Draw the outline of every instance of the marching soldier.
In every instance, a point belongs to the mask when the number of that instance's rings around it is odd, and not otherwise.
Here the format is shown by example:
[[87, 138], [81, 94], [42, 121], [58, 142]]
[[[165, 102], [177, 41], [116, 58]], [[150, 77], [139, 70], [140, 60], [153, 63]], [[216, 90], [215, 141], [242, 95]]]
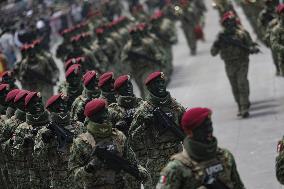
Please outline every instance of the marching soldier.
[[59, 93], [62, 93], [68, 96], [68, 109], [71, 109], [72, 104], [76, 98], [82, 94], [83, 88], [81, 81], [82, 75], [81, 65], [79, 64], [74, 64], [66, 71], [65, 76], [66, 80], [62, 87], [60, 89]]
[[85, 105], [93, 99], [98, 98], [100, 97], [101, 93], [101, 91], [98, 86], [99, 79], [98, 74], [94, 71], [89, 71], [82, 77], [84, 88], [82, 95], [76, 98], [72, 105], [71, 110], [71, 118], [74, 120], [84, 123], [85, 119], [84, 111], [85, 107]]
[[280, 4], [277, 8], [277, 12], [279, 16], [279, 20], [277, 24], [273, 29], [270, 36], [270, 41], [272, 50], [276, 53], [277, 53], [277, 57], [281, 77], [282, 76], [284, 76], [284, 53], [283, 55], [284, 45], [283, 37], [284, 35], [283, 31], [284, 25], [284, 4]]
[[218, 147], [217, 139], [213, 135], [213, 129], [211, 117], [212, 112], [207, 108], [192, 108], [185, 112], [182, 118], [181, 126], [187, 135], [183, 142], [183, 151], [171, 157], [171, 160], [161, 172], [160, 180], [156, 188], [159, 189], [180, 189], [184, 188], [191, 189], [199, 189], [214, 188], [223, 189], [227, 188], [236, 189], [245, 189], [237, 170], [236, 163], [232, 154], [227, 150]]
[[222, 21], [222, 25], [224, 26], [224, 30], [219, 33], [218, 37], [213, 44], [211, 51], [212, 57], [220, 54], [221, 58], [225, 63], [226, 72], [229, 79], [231, 85], [234, 98], [238, 106], [238, 115], [246, 119], [249, 115], [250, 102], [249, 99], [249, 82], [247, 78], [249, 62], [249, 54], [259, 53], [259, 49], [255, 45], [247, 31], [238, 26], [235, 15], [231, 11], [224, 14]]
[[35, 141], [34, 154], [34, 158], [42, 162], [47, 160], [45, 164], [41, 164], [43, 171], [48, 163], [48, 169], [51, 179], [51, 188], [57, 189], [68, 188], [74, 188], [74, 184], [69, 173], [68, 168], [68, 162], [70, 154], [70, 148], [74, 138], [78, 135], [84, 132], [84, 128], [82, 123], [70, 120], [70, 113], [67, 106], [67, 98], [64, 94], [59, 94], [53, 96], [49, 98], [46, 104], [46, 108], [50, 114], [50, 124], [49, 124], [38, 131]]
[[[127, 171], [122, 167], [132, 165], [128, 173], [134, 175], [138, 180], [145, 181], [148, 175], [146, 170], [142, 166], [138, 165], [134, 154], [126, 144], [126, 138], [123, 133], [112, 127], [108, 114], [107, 105], [105, 101], [101, 99], [96, 99], [91, 101], [86, 105], [84, 113], [88, 119], [87, 132], [80, 135], [74, 140], [71, 150], [71, 156], [69, 162], [69, 168], [72, 172], [75, 183], [81, 188], [90, 189], [95, 188], [100, 189], [107, 188], [111, 189], [118, 188], [125, 188], [124, 183], [124, 179], [121, 170]], [[112, 158], [115, 158], [114, 162], [111, 161]], [[118, 160], [122, 163], [117, 162]]]
[[[12, 151], [13, 157], [14, 162], [15, 160], [15, 166], [16, 168], [15, 175], [17, 183], [16, 189], [26, 189], [28, 188], [37, 189], [39, 188], [46, 189], [50, 187], [50, 177], [46, 161], [41, 162], [37, 159], [33, 158], [35, 139], [37, 132], [43, 127], [48, 125], [50, 121], [48, 112], [44, 108], [44, 107], [40, 93], [34, 92], [29, 92], [25, 98], [26, 116], [26, 121], [17, 127], [14, 134], [14, 139]], [[39, 168], [46, 164], [45, 169]]]
[[98, 85], [101, 90], [101, 94], [100, 98], [105, 99], [108, 105], [109, 105], [116, 102], [117, 101], [116, 96], [116, 92], [114, 90], [114, 81], [115, 81], [114, 77], [114, 73], [112, 72], [107, 72], [105, 73], [99, 77], [99, 80]]
[[[152, 179], [144, 184], [144, 189], [150, 189], [155, 186], [159, 179], [159, 173], [162, 168], [169, 160], [170, 156], [182, 150], [181, 140], [183, 140], [184, 135], [182, 131], [179, 130], [178, 125], [180, 123], [181, 117], [185, 109], [174, 99], [166, 89], [166, 82], [164, 74], [161, 72], [155, 72], [150, 74], [145, 81], [146, 86], [149, 91], [149, 95], [147, 96], [146, 101], [142, 103], [135, 113], [129, 132], [129, 143], [136, 154], [139, 161], [149, 171]], [[166, 129], [165, 124], [170, 124], [172, 128]]]
[[110, 104], [108, 108], [110, 113], [110, 117], [112, 122], [115, 126], [115, 128], [116, 128], [122, 132], [127, 136], [128, 136], [128, 132], [133, 119], [133, 117], [137, 109], [141, 104], [143, 102], [141, 98], [136, 97], [133, 90], [133, 86], [131, 82], [130, 77], [129, 75], [123, 75], [121, 76], [120, 76], [116, 79], [114, 84], [114, 88], [118, 95], [117, 99], [117, 103], [114, 103]]

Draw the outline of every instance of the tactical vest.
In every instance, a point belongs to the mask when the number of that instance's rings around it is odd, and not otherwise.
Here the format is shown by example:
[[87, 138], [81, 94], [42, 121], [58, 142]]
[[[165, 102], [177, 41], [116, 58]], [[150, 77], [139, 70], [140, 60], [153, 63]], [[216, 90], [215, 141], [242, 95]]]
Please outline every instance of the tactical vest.
[[197, 188], [205, 185], [202, 183], [207, 176], [211, 176], [213, 175], [218, 177], [216, 178], [228, 187], [228, 188], [233, 189], [234, 187], [233, 183], [231, 179], [232, 169], [232, 164], [229, 162], [230, 154], [224, 150], [223, 150], [219, 148], [217, 150], [216, 158], [206, 161], [198, 162], [190, 158], [187, 154], [185, 150], [179, 154], [175, 155], [170, 159], [174, 160], [178, 160], [179, 161], [192, 172], [192, 177], [195, 185], [194, 188]]

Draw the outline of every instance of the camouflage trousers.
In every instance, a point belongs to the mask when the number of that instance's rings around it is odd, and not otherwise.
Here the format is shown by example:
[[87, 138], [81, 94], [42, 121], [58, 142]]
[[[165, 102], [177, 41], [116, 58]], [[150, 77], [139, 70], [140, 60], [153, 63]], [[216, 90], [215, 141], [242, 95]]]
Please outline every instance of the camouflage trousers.
[[278, 64], [280, 72], [280, 75], [283, 76], [284, 76], [284, 56], [283, 55], [279, 55], [278, 58]]
[[40, 92], [42, 96], [43, 102], [46, 103], [46, 102], [54, 93], [54, 89], [53, 85], [45, 83], [30, 83], [22, 82], [21, 85], [22, 83], [22, 88], [26, 90], [38, 92]]
[[186, 22], [182, 22], [182, 28], [187, 42], [188, 46], [190, 49], [190, 53], [194, 55], [196, 53], [197, 45], [197, 41], [195, 36], [194, 27], [196, 25], [192, 24], [194, 25], [189, 24]]
[[66, 188], [70, 189], [74, 188], [75, 189], [74, 184], [72, 178], [68, 173], [68, 172], [67, 168], [66, 170], [52, 170], [51, 173], [51, 188], [54, 189], [59, 189]]
[[[276, 71], [276, 75], [280, 75], [281, 73], [280, 67], [280, 63], [279, 58], [277, 53], [272, 50], [271, 50], [273, 61], [273, 62], [275, 66]], [[281, 72], [284, 73], [284, 69], [282, 68], [283, 71]], [[283, 65], [282, 67], [284, 67]]]
[[169, 149], [161, 149], [154, 151], [149, 151], [147, 152], [148, 156], [142, 157], [138, 157], [140, 164], [144, 167], [149, 171], [151, 177], [150, 178], [147, 182], [143, 184], [144, 188], [145, 189], [155, 189], [155, 187], [159, 180], [161, 171], [167, 164], [170, 160], [170, 157], [175, 154], [181, 151], [182, 150], [182, 146], [181, 145], [177, 145]]
[[249, 59], [239, 60], [240, 59], [236, 60], [225, 61], [225, 65], [226, 73], [230, 82], [234, 98], [239, 107], [240, 111], [246, 111], [249, 107], [250, 104], [249, 99], [249, 92], [250, 94], [249, 87], [249, 82], [247, 77], [248, 75], [249, 63]]
[[14, 188], [19, 189], [31, 189], [30, 177], [30, 173], [29, 171], [30, 167], [28, 163], [29, 162], [22, 160], [24, 161], [15, 161], [15, 165], [16, 169], [15, 171], [16, 187]]

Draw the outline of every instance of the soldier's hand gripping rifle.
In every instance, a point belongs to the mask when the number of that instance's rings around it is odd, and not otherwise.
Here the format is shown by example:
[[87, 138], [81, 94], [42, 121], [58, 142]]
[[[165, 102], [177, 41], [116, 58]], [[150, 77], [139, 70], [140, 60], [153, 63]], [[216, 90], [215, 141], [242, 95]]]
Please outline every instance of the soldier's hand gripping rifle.
[[65, 153], [66, 151], [66, 145], [71, 143], [73, 142], [74, 134], [67, 129], [63, 127], [58, 126], [54, 124], [50, 123], [47, 127], [49, 129], [50, 129], [57, 138], [58, 145], [57, 147], [57, 151], [60, 153]]
[[165, 112], [160, 109], [161, 108], [156, 107], [153, 111], [154, 116], [157, 118], [159, 124], [163, 129], [168, 130], [174, 134], [177, 137], [181, 140], [183, 140], [184, 139], [186, 135], [185, 134], [175, 122], [170, 118], [169, 117]]
[[228, 45], [232, 45], [240, 48], [250, 53], [251, 54], [256, 54], [260, 52], [261, 52], [259, 48], [256, 46], [259, 44], [253, 43], [254, 44], [250, 47], [249, 47], [246, 45], [242, 43], [243, 42], [237, 39], [235, 39], [229, 36], [227, 36], [223, 34], [221, 34], [218, 39], [219, 43], [222, 43]]
[[108, 147], [102, 146], [97, 146], [92, 153], [92, 156], [96, 156], [96, 157], [107, 165], [107, 166], [115, 171], [119, 172], [122, 170], [127, 173], [131, 175], [137, 179], [137, 180], [141, 180], [140, 172], [137, 165], [133, 165], [133, 164], [114, 153], [113, 150], [109, 149]]

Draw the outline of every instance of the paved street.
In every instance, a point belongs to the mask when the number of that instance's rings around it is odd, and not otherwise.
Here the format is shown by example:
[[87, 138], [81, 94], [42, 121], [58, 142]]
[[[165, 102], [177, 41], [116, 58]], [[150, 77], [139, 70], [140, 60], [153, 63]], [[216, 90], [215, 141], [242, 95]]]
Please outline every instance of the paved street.
[[[255, 55], [251, 56], [249, 76], [251, 91], [251, 99], [252, 103], [251, 112], [251, 118], [243, 120], [236, 118], [237, 107], [233, 99], [229, 83], [225, 74], [224, 65], [219, 56], [214, 58], [210, 56], [210, 48], [213, 41], [220, 28], [218, 21], [217, 11], [211, 9], [210, 0], [208, 4], [209, 11], [206, 17], [206, 42], [199, 44], [197, 56], [191, 58], [183, 34], [179, 28], [179, 43], [174, 49], [174, 54], [175, 70], [169, 88], [175, 98], [185, 106], [190, 107], [202, 106], [209, 107], [214, 111], [213, 118], [215, 129], [215, 135], [218, 137], [220, 146], [230, 149], [235, 156], [240, 174], [247, 188], [268, 189], [274, 189], [281, 188], [275, 177], [275, 168], [276, 146], [278, 141], [284, 133], [284, 78], [275, 77], [275, 70], [269, 50], [261, 45], [262, 54]], [[240, 11], [242, 22], [251, 33], [251, 28]]]

